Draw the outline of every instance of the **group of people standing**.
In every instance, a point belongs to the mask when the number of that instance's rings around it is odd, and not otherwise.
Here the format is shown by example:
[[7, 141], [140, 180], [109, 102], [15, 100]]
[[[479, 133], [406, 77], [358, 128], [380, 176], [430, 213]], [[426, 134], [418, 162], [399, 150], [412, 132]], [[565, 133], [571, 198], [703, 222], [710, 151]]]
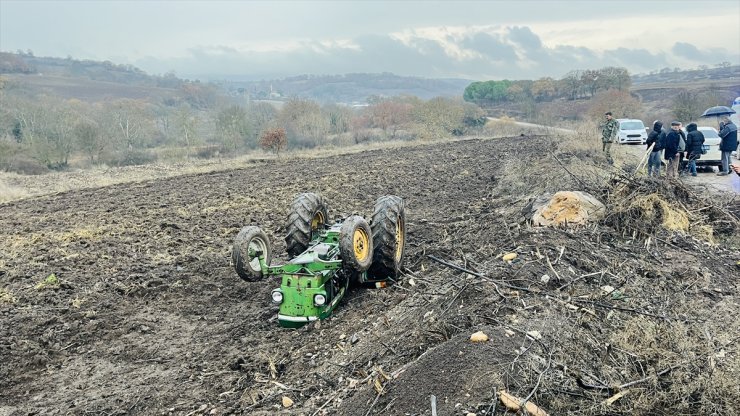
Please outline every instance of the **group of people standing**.
[[669, 131], [664, 130], [662, 121], [654, 121], [652, 130], [648, 136], [646, 144], [651, 151], [648, 161], [648, 176], [660, 176], [661, 158], [661, 150], [663, 154], [663, 159], [667, 161], [666, 177], [677, 177], [679, 173], [679, 167], [684, 167], [693, 176], [697, 176], [696, 161], [704, 154], [703, 147], [705, 140], [703, 133], [697, 129], [697, 123], [691, 123], [686, 126], [686, 130], [684, 133], [682, 122], [672, 121]]
[[[697, 177], [696, 161], [705, 153], [704, 148], [705, 137], [698, 127], [696, 123], [689, 123], [684, 131], [681, 121], [671, 121], [670, 130], [665, 129], [662, 121], [658, 120], [654, 122], [652, 130], [648, 136], [646, 144], [650, 152], [647, 165], [648, 169], [648, 176], [660, 177], [661, 159], [661, 152], [667, 166], [665, 176], [674, 178], [679, 176], [679, 169]], [[719, 135], [721, 139], [720, 146], [722, 164], [719, 176], [728, 175], [732, 170], [739, 174], [740, 167], [732, 166], [730, 162], [732, 152], [738, 148], [737, 127], [727, 116], [721, 120]], [[602, 126], [602, 148], [610, 164], [613, 163], [610, 152], [610, 146], [617, 134], [618, 126], [610, 111], [605, 113], [606, 121]]]

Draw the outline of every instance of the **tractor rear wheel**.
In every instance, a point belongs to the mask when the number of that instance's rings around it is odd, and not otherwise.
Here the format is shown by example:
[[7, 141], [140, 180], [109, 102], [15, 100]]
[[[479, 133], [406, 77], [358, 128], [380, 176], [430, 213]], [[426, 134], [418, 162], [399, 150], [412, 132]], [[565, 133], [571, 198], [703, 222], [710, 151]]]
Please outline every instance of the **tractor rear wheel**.
[[343, 265], [349, 272], [365, 272], [370, 266], [373, 259], [373, 254], [372, 231], [366, 221], [361, 216], [349, 216], [343, 223], [340, 229], [339, 240], [339, 247]]
[[317, 232], [323, 229], [328, 219], [328, 209], [324, 198], [319, 195], [312, 193], [301, 193], [296, 196], [292, 202], [291, 209], [287, 222], [287, 234], [285, 238], [287, 251], [291, 257], [297, 256], [305, 251], [308, 247], [310, 242], [315, 236]]
[[245, 226], [238, 234], [235, 240], [232, 251], [232, 261], [235, 269], [240, 278], [246, 281], [256, 281], [260, 280], [264, 277], [261, 269], [257, 252], [261, 252], [264, 255], [266, 264], [269, 265], [271, 261], [271, 250], [269, 240], [264, 232], [258, 226]]
[[371, 221], [374, 257], [369, 273], [373, 279], [396, 279], [399, 275], [405, 249], [406, 232], [405, 225], [405, 204], [402, 198], [392, 195], [386, 195], [377, 199]]

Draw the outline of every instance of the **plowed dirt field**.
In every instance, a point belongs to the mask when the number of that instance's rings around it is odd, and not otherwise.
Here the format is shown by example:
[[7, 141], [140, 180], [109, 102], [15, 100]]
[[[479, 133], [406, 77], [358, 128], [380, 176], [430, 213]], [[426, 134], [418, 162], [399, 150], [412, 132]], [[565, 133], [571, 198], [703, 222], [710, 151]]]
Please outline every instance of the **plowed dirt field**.
[[[571, 183], [564, 171], [529, 175], [551, 139], [521, 137], [494, 141], [473, 140], [314, 159], [256, 162], [245, 168], [41, 196], [0, 205], [0, 415], [255, 414], [430, 415], [432, 394], [439, 414], [504, 414], [493, 393], [503, 388], [555, 414], [670, 414], [676, 408], [695, 415], [713, 409], [722, 414], [738, 409], [740, 393], [721, 377], [739, 373], [737, 351], [729, 342], [739, 333], [737, 251], [669, 237], [654, 247], [602, 225], [575, 230], [533, 229], [526, 224], [520, 210], [541, 190]], [[390, 193], [406, 199], [407, 245], [403, 282], [387, 289], [353, 289], [330, 319], [295, 330], [279, 328], [269, 294], [279, 281], [242, 282], [230, 264], [230, 248], [240, 227], [259, 224], [270, 236], [277, 262], [285, 261], [284, 225], [291, 199], [299, 192], [320, 192], [330, 204], [330, 216], [339, 219], [356, 213], [369, 218], [376, 198]], [[636, 384], [625, 398], [604, 404], [624, 384], [652, 376], [656, 378]], [[457, 271], [430, 259], [429, 254], [487, 276], [487, 280]], [[688, 389], [692, 375], [712, 371], [714, 379]], [[470, 343], [469, 335], [483, 329], [492, 339], [486, 343]], [[510, 251], [520, 255], [513, 263], [502, 262], [501, 255]], [[669, 375], [656, 373], [675, 365]], [[652, 396], [653, 409], [643, 406]]]

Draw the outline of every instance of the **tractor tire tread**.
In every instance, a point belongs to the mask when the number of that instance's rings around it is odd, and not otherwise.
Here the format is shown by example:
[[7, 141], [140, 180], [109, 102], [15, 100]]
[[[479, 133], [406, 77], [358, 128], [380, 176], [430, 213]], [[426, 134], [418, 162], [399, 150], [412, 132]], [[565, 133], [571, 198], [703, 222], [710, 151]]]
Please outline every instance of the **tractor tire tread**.
[[[405, 222], [405, 209], [403, 199], [397, 196], [392, 195], [388, 195], [379, 198], [376, 202], [373, 214], [371, 220], [371, 225], [373, 241], [373, 262], [369, 272], [374, 278], [390, 278], [394, 279], [398, 277], [405, 247], [403, 248], [399, 261], [396, 261], [397, 244], [396, 237], [396, 227], [399, 219]], [[404, 234], [403, 241], [405, 246], [405, 236]], [[405, 234], [405, 223], [403, 230]]]
[[304, 252], [308, 248], [312, 235], [311, 225], [314, 215], [318, 212], [323, 212], [325, 222], [327, 219], [327, 204], [322, 196], [312, 193], [301, 193], [296, 196], [291, 205], [291, 210], [287, 220], [286, 235], [285, 239], [287, 252], [292, 258]]
[[250, 260], [247, 253], [243, 253], [243, 249], [248, 249], [250, 241], [255, 238], [259, 238], [265, 243], [266, 253], [264, 253], [266, 262], [269, 266], [271, 262], [271, 250], [268, 238], [264, 232], [259, 227], [253, 226], [246, 226], [241, 229], [236, 238], [232, 250], [232, 262], [239, 277], [243, 280], [249, 282], [259, 281], [264, 277], [261, 271], [257, 271], [252, 269], [249, 264]]

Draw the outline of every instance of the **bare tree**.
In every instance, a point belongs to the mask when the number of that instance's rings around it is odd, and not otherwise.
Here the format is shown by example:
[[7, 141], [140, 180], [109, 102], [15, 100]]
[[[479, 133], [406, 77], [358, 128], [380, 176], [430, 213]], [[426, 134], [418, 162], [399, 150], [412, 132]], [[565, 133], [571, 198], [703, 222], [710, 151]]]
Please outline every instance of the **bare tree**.
[[223, 149], [228, 148], [235, 152], [243, 145], [257, 144], [255, 143], [246, 143], [251, 137], [252, 129], [248, 119], [245, 109], [237, 105], [233, 105], [223, 109], [217, 114], [216, 121], [218, 129], [221, 134], [220, 139]]
[[594, 96], [599, 86], [600, 72], [595, 70], [584, 70], [581, 75], [581, 81], [584, 87], [589, 93], [592, 98]]
[[464, 130], [465, 109], [461, 101], [446, 98], [438, 97], [430, 100], [413, 109], [413, 119], [416, 124], [416, 129], [422, 139], [442, 138], [462, 134]]
[[631, 78], [627, 69], [622, 67], [606, 67], [598, 70], [599, 76], [602, 80], [602, 85], [606, 88], [615, 88], [619, 90], [627, 90], [631, 84]]
[[701, 114], [702, 110], [701, 105], [696, 94], [690, 91], [684, 90], [677, 94], [673, 101], [672, 111], [675, 117], [679, 120], [686, 122], [697, 120]]
[[643, 105], [638, 99], [632, 96], [628, 92], [615, 89], [608, 89], [610, 90], [598, 92], [590, 102], [589, 108], [587, 112], [588, 116], [592, 119], [601, 119], [606, 111], [611, 111], [615, 118], [643, 118]]
[[177, 143], [185, 147], [187, 157], [190, 157], [191, 153], [192, 147], [197, 139], [197, 127], [199, 121], [196, 114], [192, 111], [190, 107], [184, 104], [175, 111], [174, 118], [175, 130], [178, 138]]
[[77, 122], [74, 128], [74, 133], [76, 138], [77, 148], [87, 156], [91, 164], [100, 163], [100, 159], [103, 153], [108, 146], [109, 143], [104, 139], [99, 125], [94, 120], [83, 118]]
[[561, 80], [562, 86], [563, 84], [563, 89], [570, 98], [572, 100], [577, 99], [581, 94], [583, 86], [582, 81], [582, 70], [574, 70], [567, 73]]
[[556, 92], [556, 85], [555, 80], [549, 77], [537, 79], [533, 84], [531, 90], [533, 97], [538, 101], [545, 101], [550, 99], [555, 96]]
[[251, 102], [247, 108], [248, 117], [251, 125], [253, 134], [258, 135], [270, 126], [270, 125], [278, 116], [278, 110], [273, 105], [266, 102]]
[[281, 110], [276, 124], [286, 129], [289, 146], [298, 147], [314, 147], [318, 145], [323, 141], [330, 130], [330, 123], [327, 117], [323, 114], [319, 105], [315, 102], [309, 100], [293, 99], [287, 102]]
[[407, 102], [390, 99], [380, 101], [368, 108], [371, 125], [372, 127], [381, 128], [391, 139], [395, 139], [398, 130], [404, 128], [411, 120], [411, 113], [413, 109], [413, 105]]

